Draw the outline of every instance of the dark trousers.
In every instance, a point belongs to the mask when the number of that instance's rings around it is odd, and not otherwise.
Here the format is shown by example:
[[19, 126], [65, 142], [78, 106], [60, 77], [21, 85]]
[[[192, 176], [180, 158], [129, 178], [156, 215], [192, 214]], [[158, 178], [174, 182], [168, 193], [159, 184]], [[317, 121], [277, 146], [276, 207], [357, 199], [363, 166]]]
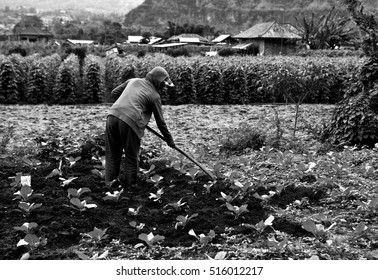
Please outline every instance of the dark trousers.
[[105, 178], [106, 182], [110, 182], [119, 177], [122, 156], [123, 150], [125, 153], [124, 172], [125, 178], [122, 184], [127, 187], [136, 184], [138, 177], [137, 177], [139, 166], [139, 152], [141, 141], [132, 128], [121, 120], [111, 115], [107, 116], [105, 136], [106, 134], [105, 143], [106, 154], [105, 157], [106, 161], [105, 168]]

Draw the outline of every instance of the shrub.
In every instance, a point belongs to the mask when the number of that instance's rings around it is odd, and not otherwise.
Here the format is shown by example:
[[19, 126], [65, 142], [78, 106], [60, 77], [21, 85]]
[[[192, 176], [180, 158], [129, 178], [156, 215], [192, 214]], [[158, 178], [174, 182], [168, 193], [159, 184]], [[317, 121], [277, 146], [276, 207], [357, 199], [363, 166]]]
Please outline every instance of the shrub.
[[84, 95], [82, 98], [82, 103], [99, 103], [103, 101], [103, 79], [102, 70], [98, 61], [93, 56], [89, 56], [85, 61], [84, 72]]
[[174, 57], [184, 56], [187, 57], [189, 56], [189, 52], [187, 48], [183, 47], [175, 49], [168, 49], [166, 52], [167, 55]]
[[78, 59], [75, 55], [71, 55], [66, 58], [59, 68], [58, 73], [56, 80], [56, 84], [54, 92], [55, 92], [55, 102], [59, 104], [75, 104], [77, 101], [77, 86], [79, 82], [79, 63]]
[[265, 133], [255, 127], [244, 124], [237, 128], [227, 131], [224, 138], [220, 140], [220, 152], [228, 154], [239, 154], [243, 153], [247, 149], [258, 150], [265, 145], [266, 139], [267, 137]]
[[228, 104], [245, 104], [247, 101], [246, 81], [245, 72], [241, 66], [233, 65], [226, 68], [222, 73], [222, 83], [224, 95], [223, 100], [225, 102]]
[[5, 104], [13, 104], [18, 102], [19, 100], [19, 95], [17, 90], [17, 86], [16, 73], [14, 68], [13, 65], [10, 60], [4, 60], [0, 66], [0, 103]]
[[231, 56], [236, 54], [236, 51], [234, 49], [230, 48], [222, 48], [222, 49], [218, 51], [218, 55], [222, 57], [226, 57]]
[[49, 97], [47, 93], [47, 83], [46, 74], [44, 66], [39, 62], [35, 62], [31, 68], [29, 75], [28, 82], [28, 84], [26, 92], [26, 102], [30, 104], [36, 104], [48, 101]]

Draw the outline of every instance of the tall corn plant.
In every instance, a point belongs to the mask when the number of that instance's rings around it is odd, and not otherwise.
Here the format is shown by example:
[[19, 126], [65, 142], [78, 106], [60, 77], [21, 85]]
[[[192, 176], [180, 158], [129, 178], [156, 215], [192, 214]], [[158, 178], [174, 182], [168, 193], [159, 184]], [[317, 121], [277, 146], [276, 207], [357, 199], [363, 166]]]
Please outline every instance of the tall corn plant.
[[55, 102], [59, 104], [73, 104], [77, 103], [77, 87], [79, 83], [79, 61], [76, 55], [71, 54], [65, 59], [58, 69], [58, 73], [56, 79], [56, 84], [54, 92], [55, 98]]
[[25, 58], [18, 54], [13, 54], [9, 56], [9, 59], [13, 65], [14, 70], [15, 74], [16, 83], [18, 98], [19, 101], [23, 102], [25, 98], [26, 90], [27, 78], [31, 62], [31, 60], [27, 58]]
[[104, 93], [103, 71], [100, 64], [99, 60], [93, 56], [89, 55], [85, 60], [84, 69], [84, 95], [82, 101], [85, 103], [101, 103], [104, 98], [103, 92]]
[[176, 87], [169, 89], [169, 96], [170, 104], [175, 105], [195, 103], [196, 101], [196, 91], [194, 83], [194, 71], [192, 67], [186, 63], [177, 63], [174, 67], [171, 72], [171, 78]]
[[60, 65], [62, 64], [62, 60], [59, 54], [54, 54], [52, 55], [41, 58], [41, 65], [45, 66], [46, 84], [46, 94], [48, 95], [48, 99], [52, 104], [52, 99], [54, 94], [54, 90], [59, 69]]
[[25, 99], [28, 104], [34, 104], [43, 103], [49, 101], [49, 96], [47, 93], [47, 81], [45, 67], [40, 61], [37, 61], [32, 64], [29, 74]]
[[5, 104], [13, 104], [18, 102], [19, 100], [19, 96], [17, 88], [17, 85], [16, 72], [11, 61], [7, 59], [4, 59], [1, 64], [0, 67], [0, 103]]
[[248, 100], [246, 86], [246, 78], [244, 69], [242, 67], [235, 65], [230, 65], [226, 67], [222, 73], [222, 76], [223, 94], [224, 92], [223, 101], [229, 104], [245, 104]]
[[223, 103], [223, 96], [221, 84], [221, 80], [222, 76], [219, 66], [215, 64], [201, 63], [203, 64], [196, 64], [195, 80], [195, 84], [197, 95], [197, 99], [199, 103], [204, 104], [219, 104]]

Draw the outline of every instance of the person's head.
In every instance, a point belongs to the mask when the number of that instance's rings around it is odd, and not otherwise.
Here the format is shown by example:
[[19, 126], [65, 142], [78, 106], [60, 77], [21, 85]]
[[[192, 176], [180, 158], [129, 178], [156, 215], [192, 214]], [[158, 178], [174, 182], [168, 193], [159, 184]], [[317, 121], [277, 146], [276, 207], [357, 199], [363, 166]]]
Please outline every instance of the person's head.
[[166, 86], [171, 87], [175, 86], [174, 85], [171, 80], [167, 71], [162, 67], [159, 66], [154, 68], [146, 75], [146, 79], [153, 83], [153, 84], [157, 90], [161, 90], [162, 89]]

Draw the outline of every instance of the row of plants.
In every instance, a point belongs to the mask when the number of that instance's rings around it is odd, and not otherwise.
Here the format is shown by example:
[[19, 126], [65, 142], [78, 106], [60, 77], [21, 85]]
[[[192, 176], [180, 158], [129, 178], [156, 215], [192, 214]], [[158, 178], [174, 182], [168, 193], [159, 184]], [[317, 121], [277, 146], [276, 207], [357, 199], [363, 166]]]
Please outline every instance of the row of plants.
[[113, 102], [110, 91], [131, 76], [143, 77], [154, 67], [158, 65], [166, 68], [177, 87], [162, 93], [163, 104], [174, 105], [195, 103], [206, 104], [239, 104], [283, 102], [329, 103], [333, 104], [341, 100], [349, 86], [357, 80], [360, 67], [363, 63], [363, 58], [355, 57], [342, 58], [302, 57], [225, 57], [214, 58], [194, 57], [185, 58], [181, 57], [175, 58], [162, 54], [147, 55], [143, 57], [138, 57], [131, 55], [120, 57], [111, 57], [103, 58], [83, 53], [76, 53], [63, 58], [57, 54], [43, 57], [37, 54], [25, 57], [15, 54], [8, 56], [0, 56], [0, 103], [6, 104], [23, 103], [32, 104], [43, 103], [67, 104]]
[[[329, 198], [339, 202], [347, 202], [352, 195], [355, 201], [353, 205], [354, 211], [359, 214], [368, 215], [375, 212], [378, 206], [378, 197], [369, 198], [366, 194], [362, 194], [355, 186], [342, 187], [342, 182], [356, 173], [360, 174], [364, 177], [377, 177], [377, 171], [370, 163], [360, 166], [357, 171], [351, 164], [342, 160], [340, 153], [330, 152], [322, 159], [316, 159], [311, 150], [303, 159], [299, 159], [290, 151], [282, 152], [267, 146], [262, 146], [258, 156], [273, 169], [288, 171], [286, 175], [287, 182], [296, 181], [312, 183], [315, 189], [322, 187], [328, 190]], [[203, 184], [203, 193], [216, 193], [220, 212], [226, 212], [237, 220], [243, 221], [243, 217], [249, 213], [249, 202], [253, 196], [267, 209], [273, 210], [269, 205], [271, 200], [279, 199], [281, 195], [290, 184], [271, 185], [266, 175], [256, 177], [256, 163], [254, 159], [250, 160], [244, 157], [239, 157], [239, 164], [240, 170], [249, 175], [250, 180], [242, 182], [234, 178], [235, 174], [226, 171], [220, 162], [216, 162], [211, 168], [218, 180], [226, 179], [230, 183], [227, 191], [218, 193], [219, 190], [215, 187], [216, 181]], [[328, 251], [335, 250], [342, 242], [338, 233], [341, 229], [346, 230], [345, 237], [351, 240], [362, 238], [371, 239], [375, 231], [374, 227], [367, 222], [361, 221], [353, 225], [348, 225], [342, 218], [319, 212], [300, 218], [300, 224], [302, 228], [313, 235], [312, 241], [322, 244], [323, 250]], [[142, 170], [146, 181], [152, 184], [151, 188], [157, 191], [149, 193], [148, 199], [167, 211], [177, 212], [176, 220], [172, 220], [174, 230], [180, 230], [195, 238], [194, 244], [200, 249], [211, 243], [217, 234], [215, 230], [198, 234], [191, 228], [195, 220], [199, 218], [199, 213], [190, 211], [189, 202], [181, 198], [176, 201], [166, 201], [165, 196], [165, 189], [170, 183], [165, 181], [164, 176], [160, 176], [152, 163], [149, 170]], [[296, 247], [287, 234], [275, 229], [275, 219], [285, 217], [292, 209], [304, 207], [310, 202], [304, 198], [295, 201], [285, 209], [275, 209], [267, 217], [254, 224], [242, 223], [241, 226], [260, 235], [268, 228], [269, 233], [263, 246], [277, 252], [291, 251]], [[67, 180], [62, 167], [72, 168], [81, 158], [65, 157], [60, 159], [58, 166], [45, 179], [59, 179], [61, 187], [67, 190], [67, 206], [81, 216], [99, 206], [93, 203], [89, 203], [91, 188], [75, 188], [70, 185], [78, 177], [69, 177]], [[30, 213], [41, 207], [42, 203], [33, 203], [44, 195], [34, 193], [31, 184], [31, 176], [17, 173], [12, 187], [19, 190], [14, 193], [15, 199], [21, 200], [18, 205], [25, 218], [29, 218]], [[165, 236], [144, 229], [148, 227], [140, 218], [139, 212], [141, 208], [128, 208], [129, 224], [134, 230], [141, 242], [135, 245], [135, 249], [146, 247], [153, 250], [155, 246], [165, 241]], [[27, 250], [20, 259], [29, 259], [38, 248], [46, 245], [48, 240], [38, 229], [38, 224], [34, 222], [25, 222], [20, 226], [13, 227], [17, 232], [21, 232], [25, 236], [18, 241], [17, 246], [25, 246]], [[77, 249], [76, 253], [79, 259], [104, 259], [108, 257], [109, 250], [102, 251], [96, 246], [108, 238], [107, 228], [102, 229], [95, 226], [91, 232], [81, 233], [82, 238], [80, 242], [94, 245], [95, 249], [87, 252]], [[184, 175], [190, 177], [193, 183], [198, 181], [199, 170], [186, 163], [183, 156], [169, 158], [169, 165]], [[106, 192], [102, 200], [117, 204], [123, 199], [121, 191]], [[104, 158], [95, 158], [99, 162], [97, 175], [103, 179]], [[217, 258], [222, 259], [226, 257], [227, 252], [218, 252]], [[353, 152], [354, 147], [345, 147]]]

